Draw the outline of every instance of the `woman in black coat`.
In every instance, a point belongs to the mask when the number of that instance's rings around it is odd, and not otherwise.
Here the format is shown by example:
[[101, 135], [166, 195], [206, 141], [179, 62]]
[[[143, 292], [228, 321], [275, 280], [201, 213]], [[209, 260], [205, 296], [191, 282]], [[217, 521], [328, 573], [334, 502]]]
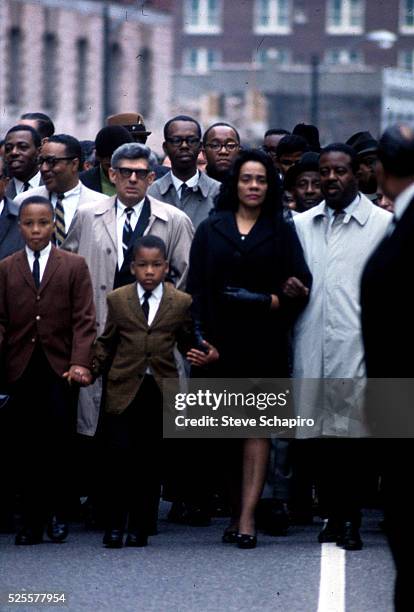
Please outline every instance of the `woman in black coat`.
[[[289, 326], [305, 304], [311, 280], [294, 227], [283, 220], [280, 191], [271, 161], [264, 153], [254, 150], [246, 150], [241, 152], [219, 194], [215, 210], [197, 229], [191, 249], [188, 288], [193, 297], [193, 313], [201, 334], [218, 349], [220, 359], [209, 368], [208, 376], [220, 378], [280, 378], [289, 376], [288, 334]], [[256, 544], [254, 512], [262, 491], [269, 450], [269, 439], [252, 439], [243, 440], [243, 458], [241, 492], [239, 487], [238, 503], [234, 503], [232, 520], [222, 539], [226, 542], [236, 541], [241, 548], [253, 548]], [[238, 486], [233, 477], [232, 486]]]

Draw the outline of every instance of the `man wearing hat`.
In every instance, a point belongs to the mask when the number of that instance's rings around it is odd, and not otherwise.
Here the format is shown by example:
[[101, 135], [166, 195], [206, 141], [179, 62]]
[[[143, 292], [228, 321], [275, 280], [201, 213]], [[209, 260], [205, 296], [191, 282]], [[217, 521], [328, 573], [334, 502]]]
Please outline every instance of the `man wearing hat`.
[[[128, 130], [133, 140], [134, 141], [142, 144], [146, 144], [147, 138], [152, 132], [146, 130], [143, 115], [139, 113], [121, 113], [119, 114], [111, 115], [106, 119], [107, 126], [121, 126]], [[165, 166], [155, 163], [154, 170], [156, 179], [158, 179], [165, 175], [169, 170]]]
[[366, 195], [369, 199], [375, 203], [377, 198], [377, 182], [375, 169], [377, 158], [378, 141], [373, 137], [369, 131], [362, 131], [354, 134], [348, 139], [347, 144], [353, 148], [357, 154], [357, 158], [359, 163], [359, 168], [356, 174], [358, 181], [359, 190]]
[[99, 162], [99, 165], [88, 170], [81, 172], [79, 176], [80, 180], [86, 187], [109, 196], [115, 195], [116, 189], [112, 182], [110, 181], [108, 172], [109, 170], [111, 157], [114, 151], [121, 145], [129, 142], [133, 142], [133, 138], [127, 128], [117, 125], [103, 127], [97, 134], [95, 140], [95, 152], [96, 158]]
[[290, 167], [286, 174], [284, 183], [285, 189], [293, 195], [296, 205], [295, 211], [299, 212], [303, 212], [315, 206], [321, 202], [323, 198], [320, 186], [319, 161], [319, 154], [312, 152], [306, 152], [297, 163]]

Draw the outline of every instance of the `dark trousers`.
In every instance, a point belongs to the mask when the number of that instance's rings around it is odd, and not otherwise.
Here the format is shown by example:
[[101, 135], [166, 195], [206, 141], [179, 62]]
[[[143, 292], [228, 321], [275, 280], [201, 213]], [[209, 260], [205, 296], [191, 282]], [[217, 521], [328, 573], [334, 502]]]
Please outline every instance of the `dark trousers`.
[[107, 502], [107, 514], [106, 518], [107, 528], [115, 528], [124, 529], [129, 515], [128, 530], [148, 533], [153, 527], [157, 517], [160, 492], [161, 475], [162, 429], [162, 395], [153, 377], [146, 375], [135, 398], [125, 411], [119, 415], [103, 414], [102, 430], [105, 458], [105, 471], [103, 479], [103, 485]]
[[66, 520], [73, 489], [73, 445], [76, 428], [77, 391], [69, 386], [68, 382], [53, 371], [41, 347], [37, 346], [27, 367], [21, 378], [10, 387], [12, 398], [10, 417], [10, 435], [13, 442], [13, 455], [10, 460], [16, 485], [22, 496], [22, 517], [24, 525], [39, 529], [52, 514], [57, 514], [61, 520]]
[[366, 440], [362, 439], [325, 438], [313, 441], [315, 449], [317, 490], [321, 514], [338, 521], [353, 521], [359, 525], [361, 516], [360, 512], [361, 504], [361, 468]]

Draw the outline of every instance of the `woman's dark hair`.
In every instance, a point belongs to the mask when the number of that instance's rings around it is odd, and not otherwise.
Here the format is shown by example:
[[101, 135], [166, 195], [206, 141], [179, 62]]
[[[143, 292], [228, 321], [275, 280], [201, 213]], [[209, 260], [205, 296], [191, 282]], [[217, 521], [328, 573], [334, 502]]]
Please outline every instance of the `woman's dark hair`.
[[241, 168], [244, 163], [252, 161], [260, 163], [265, 167], [268, 189], [262, 207], [263, 212], [272, 213], [282, 209], [282, 188], [271, 159], [267, 154], [257, 149], [246, 149], [241, 151], [235, 159], [227, 177], [221, 186], [220, 190], [215, 203], [215, 210], [228, 210], [237, 211], [239, 206], [238, 191], [238, 182]]

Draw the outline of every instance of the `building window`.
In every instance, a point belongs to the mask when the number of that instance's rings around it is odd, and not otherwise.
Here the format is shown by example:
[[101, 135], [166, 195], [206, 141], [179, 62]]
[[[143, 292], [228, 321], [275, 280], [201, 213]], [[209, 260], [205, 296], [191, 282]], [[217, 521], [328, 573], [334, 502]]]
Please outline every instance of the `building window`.
[[291, 63], [291, 58], [290, 51], [287, 49], [271, 47], [267, 48], [260, 47], [258, 51], [254, 53], [253, 61], [261, 66], [265, 66], [271, 62], [277, 63], [282, 66], [287, 65]]
[[7, 98], [8, 104], [17, 106], [22, 103], [22, 50], [22, 43], [23, 43], [21, 30], [17, 27], [14, 27], [9, 30], [8, 39], [8, 58], [7, 63], [8, 69]]
[[76, 110], [78, 114], [85, 114], [87, 107], [87, 71], [88, 49], [88, 41], [85, 39], [78, 39], [76, 45], [76, 54], [77, 76], [76, 105]]
[[325, 63], [329, 65], [338, 65], [351, 66], [362, 65], [364, 62], [363, 55], [360, 51], [347, 49], [328, 49], [325, 54]]
[[254, 18], [254, 32], [260, 34], [289, 34], [291, 31], [291, 0], [255, 0], [254, 9], [255, 13]]
[[43, 37], [43, 51], [42, 74], [42, 104], [45, 109], [52, 111], [55, 109], [58, 103], [57, 96], [60, 88], [57, 85], [57, 52], [58, 42], [55, 34], [51, 33], [45, 33]]
[[118, 112], [118, 102], [120, 98], [120, 79], [122, 68], [122, 53], [120, 45], [116, 42], [110, 45], [108, 61], [108, 72], [109, 76], [108, 83], [108, 115], [115, 114]]
[[364, 4], [363, 0], [327, 0], [327, 30], [328, 34], [361, 34], [364, 30]]
[[206, 73], [213, 69], [219, 68], [221, 64], [221, 55], [219, 50], [203, 48], [199, 47], [200, 48], [188, 48], [184, 50], [183, 57], [183, 67], [184, 71], [188, 72], [201, 74]]
[[146, 47], [139, 50], [138, 55], [139, 60], [138, 69], [138, 78], [137, 82], [138, 90], [138, 96], [137, 94], [138, 103], [137, 107], [142, 115], [143, 114], [144, 118], [151, 114], [153, 102], [153, 85], [152, 81], [153, 69], [153, 58], [151, 50]]
[[399, 53], [398, 62], [398, 67], [405, 71], [413, 73], [414, 71], [414, 50], [404, 50]]
[[414, 33], [414, 0], [400, 0], [400, 31], [403, 33]]
[[184, 7], [184, 32], [191, 34], [216, 34], [221, 32], [222, 6], [222, 0], [185, 0]]

